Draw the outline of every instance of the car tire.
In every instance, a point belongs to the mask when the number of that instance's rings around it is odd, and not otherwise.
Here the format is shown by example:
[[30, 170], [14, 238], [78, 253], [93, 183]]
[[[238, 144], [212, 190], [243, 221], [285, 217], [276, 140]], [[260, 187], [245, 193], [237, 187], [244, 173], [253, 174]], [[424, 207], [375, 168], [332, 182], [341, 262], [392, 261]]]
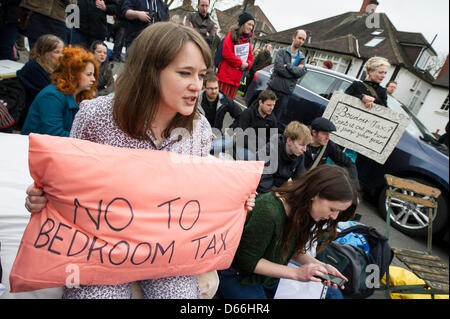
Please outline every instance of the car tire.
[[[428, 211], [427, 209], [408, 204], [396, 199], [391, 199], [391, 206], [393, 213], [391, 217], [391, 225], [398, 230], [408, 235], [415, 237], [423, 237], [427, 235], [428, 231]], [[437, 198], [438, 206], [437, 214], [434, 214], [433, 219], [433, 234], [436, 234], [443, 230], [447, 223], [448, 216], [447, 203], [444, 193]], [[386, 220], [388, 202], [385, 194], [388, 187], [386, 185], [379, 194], [378, 202], [378, 206], [380, 214]], [[413, 177], [415, 178], [408, 178], [423, 184], [436, 187], [429, 182], [419, 178]], [[410, 191], [408, 195], [412, 195]]]

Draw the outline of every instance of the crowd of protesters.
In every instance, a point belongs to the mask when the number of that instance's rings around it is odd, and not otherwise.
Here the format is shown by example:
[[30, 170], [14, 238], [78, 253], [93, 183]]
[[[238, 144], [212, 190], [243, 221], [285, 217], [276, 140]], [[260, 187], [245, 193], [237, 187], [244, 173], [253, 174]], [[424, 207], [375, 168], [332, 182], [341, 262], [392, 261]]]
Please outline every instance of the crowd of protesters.
[[[217, 39], [217, 26], [209, 15], [209, 0], [198, 0], [198, 11], [189, 14], [183, 24], [170, 23], [167, 4], [160, 0], [112, 0], [78, 1], [81, 25], [68, 31], [64, 22], [64, 6], [78, 2], [74, 0], [46, 0], [46, 5], [37, 7], [32, 0], [2, 2], [2, 11], [9, 5], [25, 17], [27, 25], [23, 32], [31, 46], [30, 59], [17, 74], [17, 79], [23, 86], [26, 97], [25, 110], [14, 127], [23, 134], [36, 133], [73, 137], [116, 146], [163, 150], [200, 156], [206, 156], [231, 149], [232, 159], [265, 161], [266, 167], [256, 194], [251, 196], [246, 203], [249, 210], [240, 245], [230, 268], [219, 272], [219, 277], [204, 277], [219, 281], [213, 293], [225, 298], [272, 298], [280, 278], [319, 282], [318, 278], [327, 273], [346, 279], [337, 269], [317, 260], [307, 249], [327, 232], [329, 242], [335, 237], [337, 222], [351, 220], [358, 204], [358, 178], [355, 165], [329, 137], [336, 129], [331, 121], [319, 117], [310, 127], [298, 122], [280, 123], [298, 79], [306, 74], [305, 57], [301, 48], [306, 39], [305, 30], [296, 30], [292, 35], [292, 44], [280, 50], [272, 57], [270, 43], [254, 57], [251, 38], [257, 21], [251, 13], [243, 12], [225, 36], [221, 45]], [[139, 281], [145, 298], [198, 298], [205, 293], [199, 284], [204, 278], [200, 275]], [[345, 92], [361, 99], [368, 109], [375, 103], [386, 106], [387, 91], [379, 85], [385, 78], [389, 61], [375, 56], [366, 65], [368, 77], [366, 81], [355, 81]], [[262, 91], [255, 102], [243, 111], [233, 100], [241, 83], [246, 77], [248, 86], [256, 72], [274, 61], [274, 69], [266, 90]], [[65, 290], [64, 298], [131, 298], [131, 283], [113, 286], [87, 286]], [[115, 82], [107, 56], [108, 50], [104, 42], [108, 33], [106, 15], [116, 15], [115, 40], [111, 59], [117, 61], [126, 58], [124, 68]], [[48, 202], [42, 189], [32, 185], [27, 190], [25, 205], [31, 213], [38, 213]], [[14, 58], [14, 44], [19, 28], [5, 22], [11, 30], [2, 30], [0, 58]], [[191, 133], [188, 140], [170, 141], [170, 134], [176, 127], [184, 127]], [[234, 120], [229, 129], [223, 125], [227, 112]], [[213, 65], [216, 49], [221, 57], [216, 70]], [[302, 266], [296, 269], [288, 265], [291, 258]], [[336, 165], [326, 165], [324, 160], [332, 157]], [[333, 61], [325, 61], [324, 67], [333, 68]], [[340, 288], [325, 280], [324, 285]], [[186, 91], [195, 99], [185, 99]], [[127, 50], [124, 58], [121, 54], [123, 46]], [[254, 136], [242, 132], [251, 130]]]

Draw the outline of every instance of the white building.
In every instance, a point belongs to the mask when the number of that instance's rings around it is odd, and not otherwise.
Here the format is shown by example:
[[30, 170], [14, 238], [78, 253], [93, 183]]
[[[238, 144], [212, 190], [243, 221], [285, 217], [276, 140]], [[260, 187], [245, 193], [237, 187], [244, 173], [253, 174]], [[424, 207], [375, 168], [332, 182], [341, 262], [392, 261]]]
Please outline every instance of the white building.
[[259, 39], [255, 44], [255, 48], [270, 42], [276, 50], [292, 43], [292, 34], [299, 29], [303, 29], [307, 32], [308, 36], [302, 50], [306, 56], [307, 62], [316, 61], [317, 65], [321, 66], [325, 60], [331, 60], [334, 64], [332, 69], [359, 79], [365, 79], [366, 75], [364, 67], [368, 59], [374, 56], [382, 56], [388, 59], [392, 65], [382, 85], [386, 85], [388, 81], [393, 80], [397, 82], [397, 89], [394, 94], [395, 98], [407, 106], [417, 114], [420, 110], [433, 87], [434, 77], [428, 72], [427, 67], [431, 58], [437, 56], [436, 52], [421, 33], [406, 32], [398, 31], [389, 19], [386, 13], [376, 13], [377, 1], [364, 0], [360, 12], [349, 12], [265, 36]]
[[432, 83], [432, 87], [418, 115], [418, 117], [431, 132], [441, 134], [445, 133], [445, 127], [449, 120], [449, 70], [448, 66], [449, 62], [449, 58], [447, 56], [447, 60], [441, 72], [436, 80]]

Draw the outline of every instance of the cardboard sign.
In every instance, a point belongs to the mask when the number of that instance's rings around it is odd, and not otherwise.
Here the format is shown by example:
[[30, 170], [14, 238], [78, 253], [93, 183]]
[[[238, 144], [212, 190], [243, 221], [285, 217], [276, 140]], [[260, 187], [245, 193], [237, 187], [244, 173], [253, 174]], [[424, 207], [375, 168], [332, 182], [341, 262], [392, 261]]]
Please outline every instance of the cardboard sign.
[[339, 92], [335, 92], [332, 97], [323, 115], [323, 117], [328, 119], [334, 123], [337, 130], [331, 134], [331, 138], [334, 142], [344, 147], [349, 148], [372, 159], [381, 164], [384, 164], [398, 143], [410, 121], [409, 117], [377, 104], [370, 110], [365, 107], [361, 100], [352, 96]]
[[29, 138], [29, 162], [30, 172], [36, 184], [44, 189], [48, 198], [48, 204], [42, 212], [33, 214], [23, 236], [21, 244], [10, 275], [11, 292], [19, 292], [51, 287], [85, 285], [112, 285], [138, 280], [205, 273], [212, 270], [229, 268], [239, 243], [246, 215], [245, 204], [248, 197], [255, 191], [263, 169], [263, 162], [239, 162], [182, 155], [164, 151], [118, 148], [77, 139], [31, 134]]

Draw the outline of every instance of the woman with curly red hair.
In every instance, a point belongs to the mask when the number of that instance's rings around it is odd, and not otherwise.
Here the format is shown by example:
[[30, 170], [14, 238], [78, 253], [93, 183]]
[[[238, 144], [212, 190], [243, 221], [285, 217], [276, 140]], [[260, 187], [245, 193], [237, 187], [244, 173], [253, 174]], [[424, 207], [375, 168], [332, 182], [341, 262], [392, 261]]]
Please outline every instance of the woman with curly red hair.
[[91, 99], [95, 97], [97, 87], [98, 71], [98, 66], [93, 54], [79, 47], [73, 47], [69, 46], [63, 50], [59, 66], [51, 76], [52, 83], [43, 89], [36, 97], [31, 105], [21, 133], [25, 135], [32, 133], [47, 134], [55, 136], [69, 136], [73, 120], [79, 109], [79, 104], [82, 100]]

